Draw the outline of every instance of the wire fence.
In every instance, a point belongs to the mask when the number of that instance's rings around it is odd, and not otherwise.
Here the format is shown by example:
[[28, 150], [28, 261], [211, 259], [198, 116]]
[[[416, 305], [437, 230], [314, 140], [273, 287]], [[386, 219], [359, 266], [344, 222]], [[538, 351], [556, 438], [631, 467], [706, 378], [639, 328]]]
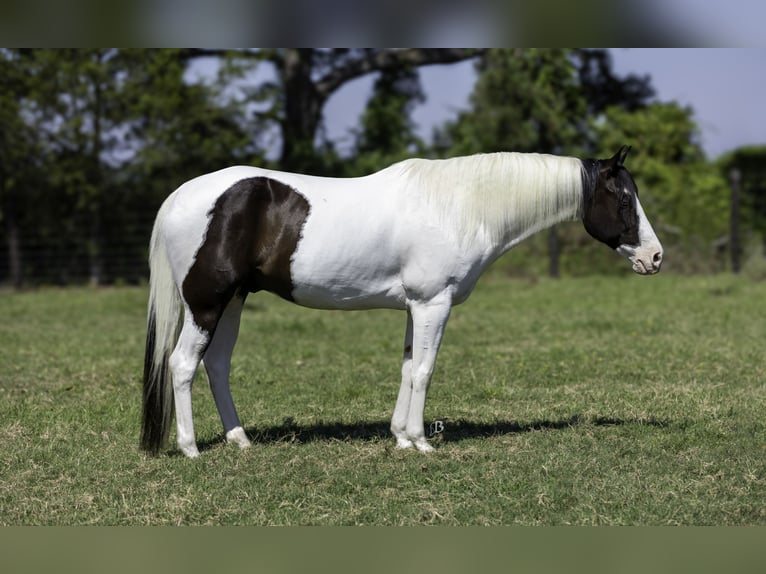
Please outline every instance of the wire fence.
[[151, 230], [156, 210], [149, 208], [110, 214], [107, 209], [96, 225], [90, 217], [83, 215], [61, 222], [60, 226], [43, 230], [24, 228], [11, 231], [6, 223], [0, 225], [0, 285], [17, 287], [26, 286], [89, 284], [95, 285], [134, 284], [145, 282], [148, 278], [148, 247]]
[[[93, 211], [67, 212], [55, 208], [58, 204], [36, 206], [30, 213], [20, 214], [18, 225], [12, 228], [7, 215], [0, 212], [0, 287], [30, 287], [50, 285], [84, 285], [142, 284], [148, 280], [148, 246], [153, 223], [161, 198], [152, 200], [145, 196], [133, 199], [113, 197], [110, 204], [102, 205], [96, 217]], [[732, 217], [732, 230], [712, 243], [682, 236], [680, 230], [657, 226], [664, 242], [676, 255], [667, 261], [665, 267], [681, 273], [713, 273], [729, 269], [739, 271], [741, 261], [745, 264], [749, 254], [755, 253], [759, 261], [766, 257], [766, 238], [762, 232], [763, 226], [753, 226], [752, 222], [737, 223], [737, 217]], [[612, 264], [606, 257], [591, 257], [586, 245], [580, 245], [576, 235], [559, 232], [556, 252], [562, 251], [562, 267], [565, 273], [582, 270], [598, 273], [610, 272], [596, 263]], [[527, 249], [516, 249], [514, 260], [514, 273], [537, 275], [552, 273], [544, 263], [549, 260], [558, 264], [558, 257], [552, 257], [550, 242], [541, 237], [536, 241], [526, 241]], [[753, 196], [763, 200], [762, 195], [754, 192]], [[759, 212], [748, 205], [749, 211]], [[732, 214], [740, 211], [732, 208]]]

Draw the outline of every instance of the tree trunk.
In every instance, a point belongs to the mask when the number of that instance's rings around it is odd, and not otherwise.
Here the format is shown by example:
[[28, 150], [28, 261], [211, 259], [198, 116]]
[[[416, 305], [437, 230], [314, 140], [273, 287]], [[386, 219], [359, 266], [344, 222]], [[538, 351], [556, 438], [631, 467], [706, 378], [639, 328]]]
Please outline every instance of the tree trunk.
[[102, 93], [102, 87], [99, 79], [95, 79], [94, 86], [93, 130], [92, 141], [92, 157], [90, 158], [92, 179], [97, 190], [95, 197], [91, 197], [90, 224], [88, 244], [89, 270], [89, 282], [91, 286], [99, 286], [103, 281], [104, 266], [103, 261], [103, 244], [102, 207], [104, 203], [103, 176], [100, 156], [102, 148], [102, 112], [103, 108]]
[[314, 139], [319, 125], [324, 98], [318, 91], [311, 76], [313, 64], [313, 49], [290, 49], [285, 52], [284, 65], [281, 70], [284, 93], [284, 116], [282, 122], [282, 150], [279, 162], [281, 169], [288, 171], [304, 172], [313, 170], [317, 163], [314, 152]]
[[17, 289], [21, 288], [23, 282], [22, 267], [22, 259], [15, 197], [10, 190], [5, 194], [4, 217], [5, 223], [9, 265], [9, 276], [11, 285]]
[[90, 286], [95, 287], [101, 285], [103, 281], [103, 236], [102, 231], [100, 207], [96, 204], [90, 215], [90, 229], [88, 243], [89, 273], [89, 282]]
[[399, 49], [371, 50], [349, 59], [325, 72], [321, 78], [316, 78], [318, 60], [322, 60], [322, 53], [315, 49], [286, 49], [277, 60], [276, 66], [281, 76], [284, 97], [283, 118], [281, 122], [283, 145], [279, 163], [281, 169], [292, 171], [314, 171], [322, 165], [314, 150], [315, 137], [322, 117], [322, 109], [328, 98], [343, 85], [352, 80], [373, 72], [404, 67], [417, 67], [426, 65], [454, 63], [481, 55], [485, 50], [473, 49]]

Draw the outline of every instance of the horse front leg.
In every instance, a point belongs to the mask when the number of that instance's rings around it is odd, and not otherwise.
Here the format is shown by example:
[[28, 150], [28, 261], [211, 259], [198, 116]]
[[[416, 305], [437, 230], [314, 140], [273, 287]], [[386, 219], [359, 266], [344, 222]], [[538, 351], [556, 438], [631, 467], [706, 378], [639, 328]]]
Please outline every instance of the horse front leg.
[[[414, 302], [409, 305], [410, 320], [412, 332], [411, 343], [410, 375], [411, 381], [406, 419], [404, 426], [404, 436], [397, 436], [397, 445], [404, 447], [414, 445], [420, 452], [429, 452], [434, 449], [426, 440], [424, 425], [424, 414], [426, 398], [442, 338], [451, 310], [451, 298], [446, 293], [441, 296], [425, 302]], [[392, 424], [400, 422], [397, 416], [401, 416], [403, 408], [398, 400]], [[400, 399], [402, 405], [408, 392], [400, 390]], [[402, 389], [405, 389], [405, 375], [403, 366], [403, 376]]]

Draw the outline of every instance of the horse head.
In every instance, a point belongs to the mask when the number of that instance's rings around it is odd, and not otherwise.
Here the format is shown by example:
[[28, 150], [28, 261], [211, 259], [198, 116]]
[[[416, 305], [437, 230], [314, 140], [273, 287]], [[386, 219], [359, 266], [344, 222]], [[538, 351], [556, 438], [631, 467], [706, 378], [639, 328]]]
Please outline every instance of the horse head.
[[663, 248], [643, 210], [639, 200], [637, 187], [630, 173], [624, 165], [625, 159], [631, 148], [624, 145], [615, 155], [608, 159], [584, 161], [585, 175], [585, 198], [583, 212], [583, 221], [585, 228], [590, 235], [609, 246], [631, 261], [634, 272], [644, 275], [656, 274], [660, 269], [663, 256]]

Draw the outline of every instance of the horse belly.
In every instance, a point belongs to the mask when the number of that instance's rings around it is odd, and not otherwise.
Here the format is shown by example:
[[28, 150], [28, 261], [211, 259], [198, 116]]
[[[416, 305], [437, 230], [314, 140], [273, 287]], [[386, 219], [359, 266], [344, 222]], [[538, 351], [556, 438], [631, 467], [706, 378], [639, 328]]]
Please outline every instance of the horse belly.
[[308, 307], [334, 309], [404, 308], [405, 294], [401, 279], [399, 255], [390, 237], [381, 231], [352, 224], [338, 226], [331, 232], [323, 233], [319, 230], [313, 230], [308, 223], [292, 259], [291, 268], [294, 302]]
[[387, 284], [383, 283], [375, 284], [367, 282], [353, 281], [328, 283], [319, 282], [307, 282], [297, 284], [293, 292], [293, 298], [294, 302], [305, 307], [318, 309], [353, 310], [378, 309], [406, 309], [404, 291], [401, 287], [391, 283]]

